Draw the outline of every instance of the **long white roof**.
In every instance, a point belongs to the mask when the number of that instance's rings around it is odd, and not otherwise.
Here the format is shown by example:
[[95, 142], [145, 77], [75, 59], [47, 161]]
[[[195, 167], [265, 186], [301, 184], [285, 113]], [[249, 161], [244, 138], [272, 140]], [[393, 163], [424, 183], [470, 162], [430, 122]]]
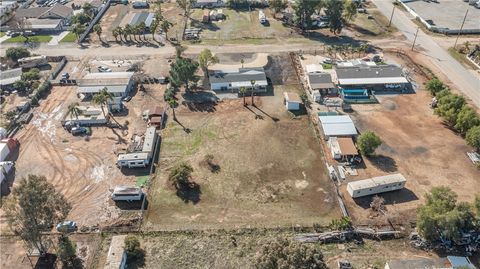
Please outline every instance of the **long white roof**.
[[349, 181], [348, 186], [353, 190], [360, 190], [369, 188], [373, 188], [378, 186], [382, 186], [387, 184], [402, 183], [406, 182], [405, 178], [402, 174], [398, 173], [397, 174], [393, 174], [389, 175], [374, 177], [367, 179], [350, 182]]
[[322, 125], [322, 128], [326, 136], [353, 136], [358, 134], [354, 124], [350, 117], [347, 115], [338, 115], [336, 116], [319, 116], [320, 121]]
[[404, 77], [393, 77], [389, 78], [362, 78], [342, 79], [338, 79], [338, 83], [341, 85], [357, 85], [378, 84], [401, 84], [408, 83], [408, 80]]

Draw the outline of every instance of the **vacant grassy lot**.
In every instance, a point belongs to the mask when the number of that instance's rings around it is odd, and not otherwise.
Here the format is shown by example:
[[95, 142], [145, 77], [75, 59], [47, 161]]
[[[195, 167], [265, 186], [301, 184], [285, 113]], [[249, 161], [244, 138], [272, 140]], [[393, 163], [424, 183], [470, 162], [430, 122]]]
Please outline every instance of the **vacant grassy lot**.
[[[190, 130], [187, 134], [178, 123], [170, 122], [162, 134], [162, 144], [160, 165], [161, 169], [149, 194], [149, 207], [145, 228], [159, 228], [168, 229], [249, 226], [279, 226], [299, 224], [328, 223], [331, 219], [339, 216], [330, 181], [327, 177], [321, 155], [321, 150], [307, 116], [292, 119], [293, 115], [284, 110], [282, 91], [293, 90], [278, 86], [274, 96], [257, 97], [256, 103], [259, 108], [243, 107], [241, 99], [224, 101], [213, 107], [192, 107], [193, 112], [184, 106], [177, 110], [177, 117], [181, 124]], [[188, 161], [194, 168], [193, 179], [199, 186], [198, 190], [190, 192], [186, 195], [177, 195], [175, 190], [167, 180], [171, 167], [182, 161]], [[217, 173], [211, 172], [204, 163], [206, 154], [212, 154], [220, 169]]]
[[226, 19], [222, 21], [213, 21], [209, 23], [202, 23], [202, 18], [204, 10], [196, 9], [192, 15], [192, 19], [190, 23], [191, 27], [199, 28], [203, 29], [201, 36], [202, 40], [208, 44], [213, 43], [217, 44], [227, 42], [237, 41], [255, 44], [263, 44], [266, 42], [275, 42], [278, 38], [297, 37], [297, 34], [293, 33], [290, 29], [282, 25], [282, 23], [278, 20], [273, 19], [268, 10], [264, 10], [268, 20], [269, 24], [264, 26], [265, 25], [260, 24], [258, 17], [259, 10], [253, 10], [252, 12], [244, 11], [240, 11], [229, 9], [222, 9], [226, 17]]
[[[28, 41], [31, 42], [41, 43], [45, 43], [49, 42], [52, 38], [52, 36], [46, 35], [38, 35], [36, 36], [32, 36], [28, 38]], [[27, 40], [25, 37], [21, 36], [17, 36], [9, 39], [3, 42], [10, 43], [22, 43], [26, 41]]]
[[72, 32], [69, 32], [61, 41], [60, 39], [60, 43], [67, 42], [75, 42], [77, 40], [77, 36]]

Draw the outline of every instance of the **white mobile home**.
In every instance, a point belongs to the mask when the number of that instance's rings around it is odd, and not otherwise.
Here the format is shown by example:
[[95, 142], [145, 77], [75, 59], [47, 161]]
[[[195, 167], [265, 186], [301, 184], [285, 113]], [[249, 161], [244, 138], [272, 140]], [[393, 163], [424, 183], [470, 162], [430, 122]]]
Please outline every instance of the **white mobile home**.
[[140, 201], [142, 198], [144, 194], [141, 188], [137, 187], [121, 186], [116, 186], [111, 196], [112, 200], [117, 201]]
[[125, 154], [120, 154], [117, 159], [117, 167], [126, 167], [130, 168], [141, 167], [145, 167], [149, 165], [155, 149], [155, 144], [157, 136], [156, 127], [149, 127], [146, 131], [141, 151], [127, 153]]
[[73, 115], [67, 112], [67, 114], [65, 117], [65, 122], [71, 122], [71, 124], [75, 125], [84, 126], [103, 125], [107, 123], [107, 120], [103, 114], [103, 113], [100, 107], [92, 106], [77, 106], [80, 111], [79, 115]]
[[319, 116], [319, 117], [324, 135], [324, 139], [327, 140], [331, 137], [352, 137], [357, 135], [358, 133], [352, 120], [349, 115], [331, 115], [327, 116]]
[[253, 87], [255, 92], [267, 92], [267, 87], [268, 83], [264, 69], [261, 67], [259, 68], [242, 68], [231, 70], [214, 70], [209, 73], [209, 79], [211, 90], [216, 91], [224, 91], [237, 92], [241, 87], [245, 87], [248, 92], [253, 88], [251, 82], [254, 81]]
[[406, 179], [402, 174], [398, 173], [398, 174], [387, 175], [383, 176], [375, 177], [368, 179], [351, 182], [348, 183], [347, 188], [348, 193], [350, 194], [352, 198], [356, 198], [371, 195], [392, 191], [403, 189], [406, 183]]

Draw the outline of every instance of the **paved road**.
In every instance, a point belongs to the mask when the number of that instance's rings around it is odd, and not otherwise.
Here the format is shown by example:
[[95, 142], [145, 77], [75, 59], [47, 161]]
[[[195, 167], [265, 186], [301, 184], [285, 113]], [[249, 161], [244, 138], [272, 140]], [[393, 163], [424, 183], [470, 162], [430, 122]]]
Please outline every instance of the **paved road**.
[[[450, 80], [461, 91], [472, 100], [477, 107], [480, 107], [480, 79], [465, 68], [452, 57], [448, 53], [445, 49], [441, 48], [432, 38], [420, 29], [417, 38], [416, 44], [426, 51], [424, 53], [430, 56], [432, 64], [436, 65]], [[409, 41], [413, 44], [415, 33], [418, 27], [415, 23], [411, 21], [412, 16], [406, 12], [397, 9], [395, 12], [392, 23], [401, 31], [402, 31]], [[392, 1], [382, 0], [373, 0], [373, 1], [381, 12], [388, 18], [390, 18], [393, 6]]]

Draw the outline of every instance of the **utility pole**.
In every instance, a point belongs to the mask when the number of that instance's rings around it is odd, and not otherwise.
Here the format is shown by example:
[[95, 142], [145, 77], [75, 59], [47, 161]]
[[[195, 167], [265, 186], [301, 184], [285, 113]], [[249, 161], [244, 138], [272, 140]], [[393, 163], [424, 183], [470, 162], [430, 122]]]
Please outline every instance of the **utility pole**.
[[418, 26], [415, 36], [411, 49], [413, 51], [416, 41], [419, 30], [419, 28]]
[[396, 7], [394, 4], [393, 7], [391, 15], [388, 26], [389, 28], [391, 25], [392, 21], [395, 9], [396, 9]]
[[456, 49], [456, 46], [460, 35], [463, 29], [466, 18], [468, 14], [468, 10], [469, 11], [467, 8], [462, 24], [461, 25], [460, 31], [459, 31], [454, 45], [454, 49]]

